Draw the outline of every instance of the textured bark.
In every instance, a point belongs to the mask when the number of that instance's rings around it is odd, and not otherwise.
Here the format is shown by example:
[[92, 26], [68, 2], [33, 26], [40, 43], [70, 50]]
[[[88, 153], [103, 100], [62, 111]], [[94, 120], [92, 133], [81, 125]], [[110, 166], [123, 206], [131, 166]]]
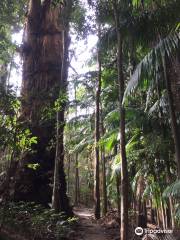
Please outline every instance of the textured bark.
[[116, 26], [117, 42], [117, 68], [118, 72], [119, 100], [120, 123], [119, 132], [120, 130], [120, 147], [121, 169], [121, 221], [120, 236], [121, 240], [127, 240], [128, 238], [128, 185], [129, 187], [128, 178], [128, 174], [127, 163], [125, 145], [126, 145], [125, 132], [125, 109], [122, 103], [123, 99], [125, 83], [124, 79], [123, 68], [123, 52], [122, 48], [123, 44], [123, 41], [119, 25], [119, 16], [117, 2], [118, 1], [114, 0], [113, 3], [115, 22]]
[[62, 98], [60, 101], [61, 102], [57, 114], [57, 122], [56, 120], [57, 125], [56, 130], [57, 130], [56, 141], [56, 153], [55, 162], [54, 177], [54, 181], [52, 201], [52, 208], [54, 208], [56, 212], [62, 211], [64, 212], [69, 216], [73, 216], [72, 208], [69, 206], [69, 202], [68, 198], [66, 194], [67, 190], [66, 179], [64, 169], [64, 129], [65, 121], [64, 116], [66, 101], [66, 91], [68, 72], [68, 55], [69, 39], [68, 35], [69, 27], [69, 16], [71, 12], [72, 3], [71, 0], [67, 2], [67, 9], [64, 10], [65, 14], [62, 13], [61, 19], [63, 23], [63, 31], [61, 34], [62, 38], [62, 42], [63, 46], [61, 54], [62, 59], [61, 64], [61, 74], [59, 77], [59, 97]]
[[[180, 57], [178, 58], [179, 57], [174, 57], [172, 60], [172, 62], [169, 70], [168, 75], [170, 79], [172, 92], [173, 93], [174, 105], [175, 109], [177, 114], [180, 113], [180, 93], [179, 95], [180, 89]], [[180, 54], [178, 55], [180, 56]]]
[[[24, 120], [31, 130], [33, 135], [37, 136], [38, 144], [34, 146], [33, 153], [26, 155], [22, 162], [23, 168], [19, 169], [16, 185], [15, 200], [22, 200], [33, 201], [47, 204], [51, 202], [52, 188], [49, 186], [52, 181], [52, 177], [55, 155], [55, 148], [49, 148], [50, 143], [55, 135], [55, 128], [56, 118], [54, 114], [51, 120], [46, 118], [44, 112], [47, 107], [52, 108], [60, 92], [65, 93], [66, 91], [68, 48], [69, 43], [68, 36], [68, 26], [63, 25], [62, 16], [64, 9], [60, 6], [53, 7], [50, 0], [46, 0], [41, 4], [41, 0], [30, 0], [29, 7], [24, 31], [22, 51], [23, 59], [22, 103], [22, 110], [21, 121]], [[57, 115], [60, 125], [59, 129], [58, 148], [59, 168], [56, 164], [55, 173], [59, 173], [60, 190], [60, 209], [68, 212], [67, 208], [68, 202], [66, 194], [66, 184], [64, 170], [64, 164], [63, 160], [64, 156], [63, 139], [64, 117], [64, 105]], [[39, 163], [40, 167], [35, 171], [27, 168], [27, 163]], [[57, 155], [57, 145], [56, 147], [56, 157]]]

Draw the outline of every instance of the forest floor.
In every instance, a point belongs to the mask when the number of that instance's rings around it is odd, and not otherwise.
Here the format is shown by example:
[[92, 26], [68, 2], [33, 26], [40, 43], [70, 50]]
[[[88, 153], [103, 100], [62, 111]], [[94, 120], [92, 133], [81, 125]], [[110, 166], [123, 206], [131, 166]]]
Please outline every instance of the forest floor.
[[77, 216], [79, 220], [77, 226], [75, 230], [74, 240], [118, 240], [119, 238], [119, 228], [117, 227], [108, 228], [103, 225], [102, 222], [98, 221], [95, 220], [93, 216], [93, 211], [92, 209], [84, 208], [77, 208], [77, 207], [73, 209], [76, 216]]
[[[67, 239], [76, 240], [120, 240], [119, 223], [119, 219], [117, 211], [112, 210], [103, 218], [102, 218], [98, 221], [97, 222], [94, 218], [93, 209], [91, 209], [84, 207], [75, 207], [74, 209], [74, 213], [78, 220], [77, 224], [74, 229], [73, 235], [74, 236]], [[147, 238], [149, 239], [162, 240], [180, 240], [180, 230], [174, 230], [174, 234], [161, 234], [157, 235], [155, 234], [151, 234], [151, 238]], [[134, 230], [131, 225], [128, 232], [129, 236], [128, 240], [129, 239], [138, 240], [143, 238], [138, 236], [134, 235]], [[150, 223], [147, 227], [151, 229], [151, 224]]]

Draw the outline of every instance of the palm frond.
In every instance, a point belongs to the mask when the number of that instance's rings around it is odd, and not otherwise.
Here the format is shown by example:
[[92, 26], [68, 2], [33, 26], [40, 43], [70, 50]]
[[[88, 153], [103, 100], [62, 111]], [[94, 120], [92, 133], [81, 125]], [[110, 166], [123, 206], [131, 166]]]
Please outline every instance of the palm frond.
[[114, 177], [118, 176], [119, 174], [120, 176], [121, 168], [121, 163], [120, 154], [117, 154], [114, 158], [113, 164], [112, 164], [111, 168], [112, 170], [111, 177], [110, 181], [113, 181]]
[[113, 129], [112, 131], [108, 132], [100, 139], [99, 144], [100, 146], [104, 146], [107, 151], [110, 152], [118, 141], [118, 129]]
[[138, 131], [136, 134], [135, 132], [135, 136], [134, 134], [131, 139], [130, 139], [126, 145], [126, 150], [128, 156], [128, 152], [129, 154], [134, 148], [135, 147], [139, 144], [139, 140], [140, 134]]
[[166, 96], [164, 95], [162, 95], [160, 99], [159, 99], [153, 104], [148, 111], [148, 115], [151, 116], [152, 116], [154, 112], [159, 113], [160, 108], [163, 113], [167, 113], [168, 109], [168, 105]]
[[143, 59], [138, 65], [135, 70], [130, 79], [126, 88], [124, 95], [123, 103], [124, 103], [128, 95], [130, 95], [140, 84], [144, 85], [146, 83], [147, 87], [148, 86], [154, 81], [154, 83], [157, 78], [156, 77], [156, 69], [157, 67], [162, 68], [162, 58], [164, 58], [164, 56], [169, 56], [167, 57], [172, 58], [180, 48], [180, 34], [176, 32], [174, 33], [169, 35], [165, 38], [160, 40], [160, 41]]
[[88, 137], [86, 138], [85, 138], [76, 145], [72, 151], [70, 151], [70, 154], [75, 153], [79, 153], [83, 151], [84, 149], [90, 145], [92, 145], [94, 141], [93, 140], [93, 139]]

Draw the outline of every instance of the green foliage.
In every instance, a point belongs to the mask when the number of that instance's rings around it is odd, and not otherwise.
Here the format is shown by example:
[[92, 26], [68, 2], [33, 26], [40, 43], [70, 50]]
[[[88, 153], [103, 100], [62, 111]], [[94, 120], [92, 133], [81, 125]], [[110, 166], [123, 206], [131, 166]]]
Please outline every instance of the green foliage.
[[8, 161], [15, 160], [19, 159], [25, 152], [29, 152], [32, 150], [32, 146], [37, 143], [37, 137], [33, 136], [32, 135], [32, 134], [25, 124], [19, 120], [20, 110], [20, 100], [16, 97], [14, 92], [10, 89], [9, 88], [6, 92], [3, 86], [0, 90], [0, 132], [1, 136], [0, 143], [0, 151], [4, 152], [1, 157], [1, 163], [2, 165]]
[[61, 110], [64, 106], [66, 104], [68, 97], [67, 99], [67, 94], [62, 92], [61, 91], [57, 100], [56, 100], [54, 105], [54, 109], [56, 112]]
[[159, 75], [159, 70], [163, 68], [163, 64], [162, 59], [166, 56], [169, 58], [171, 58], [177, 53], [180, 46], [180, 38], [179, 33], [174, 33], [159, 41], [158, 45], [152, 49], [137, 66], [129, 82], [128, 83], [124, 96], [124, 98], [123, 102], [124, 102], [126, 97], [132, 93], [137, 87], [138, 85], [145, 86], [146, 86], [146, 90], [152, 83], [158, 84], [158, 82], [161, 78], [161, 75]]
[[[4, 218], [4, 223], [8, 228], [8, 226], [15, 231], [23, 236], [25, 234], [37, 239], [57, 239], [66, 238], [66, 236], [70, 230], [72, 226], [78, 220], [75, 218], [67, 218], [63, 212], [59, 213], [55, 213], [54, 210], [44, 208], [43, 206], [36, 204], [32, 202], [24, 203], [26, 202], [17, 202], [19, 203], [10, 202], [5, 206], [6, 210]], [[0, 218], [2, 218], [3, 206], [1, 206], [1, 211]]]
[[113, 149], [116, 144], [117, 146], [118, 140], [118, 129], [114, 129], [116, 130], [113, 130], [104, 135], [100, 140], [99, 143], [100, 146], [104, 146], [107, 151], [107, 152], [111, 152]]
[[40, 167], [40, 164], [36, 163], [38, 164], [28, 164], [27, 167], [31, 169], [36, 170]]
[[90, 30], [90, 26], [89, 28], [86, 17], [86, 8], [80, 3], [76, 4], [75, 4], [73, 8], [74, 8], [71, 16], [71, 23], [74, 30], [78, 33], [77, 35], [77, 39], [84, 38], [86, 37], [89, 30]]
[[0, 37], [0, 63], [8, 63], [11, 61], [13, 53], [15, 52], [16, 48], [15, 44], [12, 43], [12, 39], [11, 35], [15, 32], [19, 31], [22, 27], [22, 23], [24, 19], [24, 15], [26, 7], [27, 1], [25, 0], [14, 1], [6, 0], [2, 0], [0, 3]]
[[172, 197], [176, 199], [180, 199], [180, 180], [176, 180], [176, 181], [166, 188], [163, 193], [163, 197], [165, 198]]

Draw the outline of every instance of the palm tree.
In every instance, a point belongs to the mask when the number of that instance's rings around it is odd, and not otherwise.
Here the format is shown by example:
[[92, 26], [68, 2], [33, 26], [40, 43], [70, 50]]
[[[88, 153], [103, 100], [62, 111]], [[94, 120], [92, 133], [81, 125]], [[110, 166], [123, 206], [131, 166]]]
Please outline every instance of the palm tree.
[[172, 70], [171, 59], [178, 53], [180, 44], [180, 38], [179, 33], [176, 32], [169, 35], [165, 38], [160, 40], [158, 44], [150, 51], [138, 65], [135, 70], [126, 88], [125, 93], [124, 100], [132, 91], [136, 89], [136, 87], [142, 83], [146, 76], [146, 83], [148, 77], [149, 85], [153, 83], [157, 85], [159, 80], [164, 79], [164, 83], [167, 94], [169, 107], [169, 114], [170, 116], [172, 133], [174, 141], [175, 149], [175, 155], [178, 171], [177, 169], [178, 178], [180, 178], [180, 138], [178, 132], [179, 132], [175, 110], [174, 101], [171, 84], [169, 76], [169, 72]]
[[119, 102], [120, 124], [119, 130], [120, 136], [120, 147], [121, 169], [121, 224], [120, 235], [122, 240], [124, 240], [128, 239], [128, 184], [129, 186], [128, 177], [128, 172], [126, 155], [126, 151], [125, 146], [126, 146], [125, 131], [125, 109], [122, 103], [124, 93], [125, 81], [123, 71], [123, 38], [122, 33], [120, 29], [118, 7], [117, 1], [115, 0], [113, 3], [114, 15], [116, 27], [117, 41], [117, 64], [118, 78]]

